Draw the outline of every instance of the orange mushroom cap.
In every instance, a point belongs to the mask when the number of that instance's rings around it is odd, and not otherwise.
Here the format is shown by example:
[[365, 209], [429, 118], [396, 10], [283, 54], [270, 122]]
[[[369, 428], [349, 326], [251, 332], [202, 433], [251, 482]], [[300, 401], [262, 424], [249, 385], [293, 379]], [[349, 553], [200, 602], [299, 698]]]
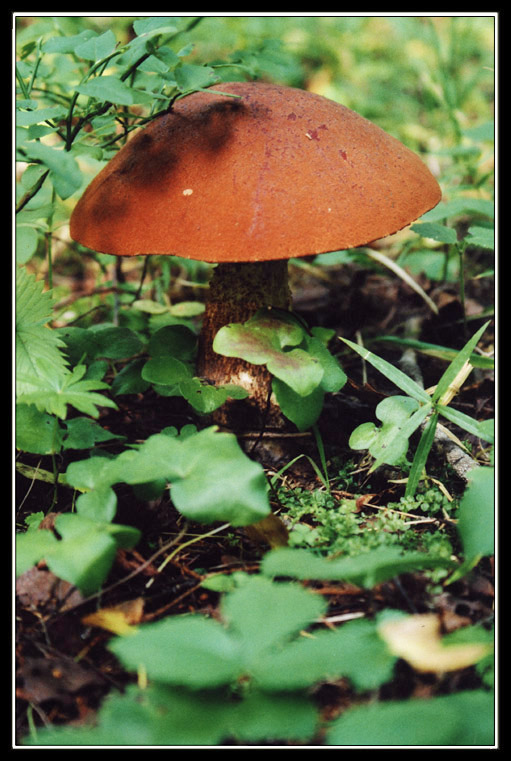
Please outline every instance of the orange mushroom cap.
[[[77, 204], [71, 218], [71, 237], [94, 251], [119, 255], [166, 254], [213, 262], [239, 262], [283, 259], [355, 247], [397, 232], [437, 204], [441, 197], [440, 186], [420, 158], [396, 139], [351, 110], [324, 97], [298, 89], [270, 84], [234, 82], [192, 94], [176, 101], [170, 111], [136, 134], [93, 180]], [[222, 95], [217, 90], [238, 96]]]

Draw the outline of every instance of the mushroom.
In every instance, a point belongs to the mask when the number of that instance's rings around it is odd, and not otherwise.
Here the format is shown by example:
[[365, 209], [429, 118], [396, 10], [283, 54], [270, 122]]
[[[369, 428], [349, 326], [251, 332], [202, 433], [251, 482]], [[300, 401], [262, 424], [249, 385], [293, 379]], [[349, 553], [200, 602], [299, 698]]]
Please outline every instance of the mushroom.
[[[176, 101], [171, 108], [130, 139], [89, 185], [73, 211], [70, 229], [72, 238], [92, 250], [122, 256], [145, 254], [174, 255], [216, 264], [210, 286], [199, 344], [197, 375], [215, 384], [236, 383], [249, 391], [249, 407], [260, 421], [269, 396], [270, 379], [266, 369], [214, 353], [212, 346], [214, 336], [223, 325], [245, 321], [261, 308], [272, 307], [287, 311], [292, 306], [287, 274], [287, 259], [360, 246], [397, 232], [437, 204], [441, 197], [440, 186], [420, 158], [396, 139], [351, 110], [324, 97], [295, 88], [264, 83], [231, 82], [188, 95]], [[245, 424], [250, 420], [245, 409], [242, 420]]]

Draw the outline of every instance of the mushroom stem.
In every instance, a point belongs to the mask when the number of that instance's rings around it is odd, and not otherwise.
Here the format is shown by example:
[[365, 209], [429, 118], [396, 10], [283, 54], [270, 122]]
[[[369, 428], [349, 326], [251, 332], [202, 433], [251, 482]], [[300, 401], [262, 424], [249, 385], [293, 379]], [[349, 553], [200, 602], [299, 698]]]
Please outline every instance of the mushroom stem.
[[210, 283], [202, 329], [200, 337], [197, 370], [199, 376], [216, 385], [237, 384], [250, 393], [248, 399], [241, 401], [229, 401], [213, 414], [214, 422], [235, 430], [239, 428], [247, 429], [247, 423], [257, 429], [262, 426], [275, 427], [279, 416], [276, 405], [269, 403], [271, 392], [271, 377], [264, 365], [254, 365], [239, 359], [220, 355], [213, 351], [213, 340], [220, 328], [231, 323], [244, 323], [260, 309], [268, 306], [288, 310], [291, 306], [291, 297], [288, 282], [288, 264], [287, 259], [253, 263], [222, 263], [217, 265]]

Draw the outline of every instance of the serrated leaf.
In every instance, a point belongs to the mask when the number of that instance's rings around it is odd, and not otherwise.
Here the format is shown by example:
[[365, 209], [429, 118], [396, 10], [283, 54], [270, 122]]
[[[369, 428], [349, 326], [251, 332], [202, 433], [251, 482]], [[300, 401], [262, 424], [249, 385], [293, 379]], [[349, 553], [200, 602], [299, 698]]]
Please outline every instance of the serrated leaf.
[[494, 229], [478, 226], [471, 226], [468, 231], [468, 234], [465, 240], [468, 245], [482, 248], [490, 250], [494, 250], [495, 246], [495, 236]]
[[71, 371], [54, 378], [47, 377], [38, 379], [32, 385], [32, 390], [19, 395], [19, 401], [28, 404], [33, 404], [41, 411], [45, 411], [62, 419], [66, 419], [69, 405], [83, 413], [95, 418], [99, 416], [98, 406], [117, 408], [116, 403], [96, 391], [109, 388], [107, 384], [97, 380], [81, 380], [87, 368], [82, 365], [76, 367]]
[[40, 381], [47, 378], [62, 378], [67, 371], [65, 360], [60, 350], [63, 344], [56, 334], [44, 325], [52, 316], [52, 298], [50, 292], [43, 292], [43, 284], [23, 268], [19, 268], [16, 274], [16, 389], [19, 394], [35, 389]]

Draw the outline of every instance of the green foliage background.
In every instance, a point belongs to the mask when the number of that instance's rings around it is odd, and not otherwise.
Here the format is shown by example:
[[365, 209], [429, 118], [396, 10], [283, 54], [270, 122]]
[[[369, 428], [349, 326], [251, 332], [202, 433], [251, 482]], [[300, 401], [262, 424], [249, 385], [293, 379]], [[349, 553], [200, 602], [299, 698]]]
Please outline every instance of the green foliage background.
[[[46, 457], [49, 470], [37, 470], [37, 477], [54, 484], [54, 498], [41, 512], [20, 518], [20, 573], [45, 558], [52, 571], [90, 595], [104, 585], [118, 548], [131, 547], [140, 539], [138, 530], [114, 522], [117, 506], [114, 484], [129, 484], [150, 498], [162, 494], [171, 479], [177, 508], [193, 520], [241, 525], [257, 521], [270, 511], [264, 471], [246, 458], [233, 439], [209, 429], [161, 430], [141, 445], [101, 426], [101, 409], [116, 410], [116, 399], [153, 389], [162, 396], [183, 396], [200, 416], [223, 403], [229, 390], [205, 388], [190, 370], [209, 265], [166, 258], [127, 264], [128, 278], [120, 278], [112, 258], [82, 249], [68, 238], [69, 213], [89, 182], [134, 130], [186, 92], [236, 79], [261, 79], [308, 89], [340, 102], [381, 126], [423, 156], [442, 186], [443, 202], [402, 236], [399, 249], [390, 250], [399, 265], [436, 283], [452, 283], [463, 304], [465, 282], [493, 274], [494, 48], [496, 18], [481, 16], [207, 16], [202, 17], [52, 16], [15, 16], [17, 61], [16, 330], [17, 441], [20, 472], [34, 478], [31, 456]], [[328, 676], [331, 663], [323, 663], [313, 639], [288, 643], [290, 635], [319, 615], [303, 590], [256, 578], [250, 585], [228, 590], [222, 607], [233, 630], [228, 634], [212, 627], [232, 661], [227, 678], [196, 686], [193, 677], [178, 679], [156, 659], [153, 684], [145, 692], [135, 687], [107, 702], [95, 736], [99, 743], [125, 742], [117, 727], [130, 723], [130, 738], [137, 744], [216, 744], [230, 735], [247, 742], [284, 737], [306, 743], [318, 728], [318, 716], [305, 689]], [[362, 704], [331, 724], [325, 735], [327, 745], [364, 744], [369, 722], [373, 744], [457, 744], [492, 744], [491, 690], [483, 689], [431, 700], [425, 712], [415, 701]], [[452, 567], [444, 548], [437, 554], [366, 545], [361, 555], [328, 564], [319, 552], [288, 548], [265, 558], [282, 575], [297, 578], [345, 578], [368, 588], [399, 573], [432, 566], [443, 573]], [[492, 552], [493, 468], [477, 468], [460, 505], [461, 574]], [[334, 674], [351, 678], [355, 687], [375, 689], [388, 679], [394, 663], [371, 622], [351, 622], [355, 638], [352, 663]], [[299, 608], [303, 596], [302, 619], [288, 631], [278, 615], [268, 631], [280, 648], [270, 692], [264, 678], [252, 693], [229, 679], [265, 672], [265, 614], [255, 611], [258, 598], [282, 609], [288, 622]], [[45, 512], [54, 510], [58, 483], [76, 491], [72, 512], [59, 517], [60, 540], [37, 528]], [[65, 729], [32, 732], [31, 744], [88, 744], [84, 732]], [[207, 643], [208, 621], [197, 620], [196, 653], [186, 650], [185, 666], [199, 654], [213, 671], [219, 652]], [[137, 638], [118, 638], [112, 646], [128, 669], [137, 669]], [[303, 397], [293, 401], [280, 380], [282, 405], [291, 408], [297, 427], [309, 428], [322, 404], [296, 422]], [[375, 265], [363, 251], [328, 254], [315, 258], [317, 267], [352, 260]], [[174, 303], [171, 286], [180, 278], [193, 286], [194, 297]], [[364, 664], [367, 654], [381, 665], [381, 676], [369, 684]], [[73, 282], [92, 277], [91, 294], [72, 299]], [[388, 732], [398, 715], [420, 734]], [[167, 731], [155, 716], [169, 711], [177, 720]], [[172, 650], [173, 622], [163, 619], [164, 640]], [[452, 360], [449, 347], [417, 347]], [[365, 655], [355, 647], [358, 630], [368, 636]], [[79, 460], [64, 471], [57, 464], [72, 452]], [[473, 728], [467, 726], [467, 710], [483, 717]], [[350, 640], [350, 629], [340, 628], [339, 647]], [[322, 530], [334, 530], [330, 512]], [[208, 457], [206, 445], [216, 447], [217, 458]], [[231, 463], [236, 463], [236, 481], [230, 482]], [[339, 379], [324, 392], [341, 388]]]

